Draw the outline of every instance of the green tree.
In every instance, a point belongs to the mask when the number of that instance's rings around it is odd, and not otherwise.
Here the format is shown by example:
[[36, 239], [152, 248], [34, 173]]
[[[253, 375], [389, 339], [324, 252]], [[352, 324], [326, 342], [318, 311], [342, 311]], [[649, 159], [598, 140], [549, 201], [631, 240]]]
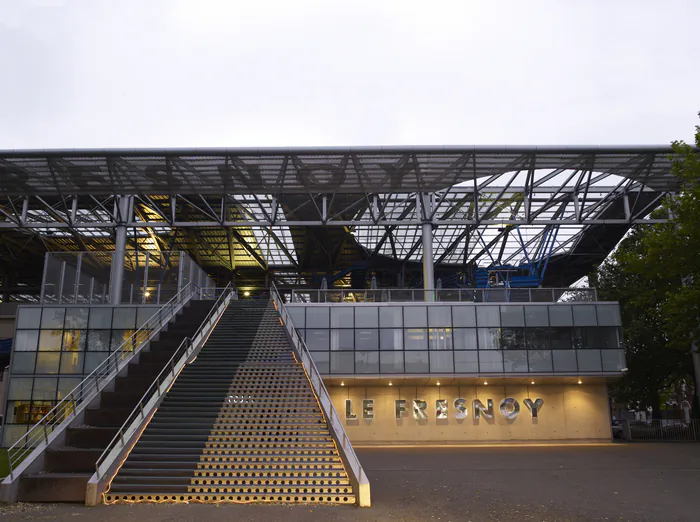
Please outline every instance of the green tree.
[[[613, 255], [601, 265], [592, 277], [599, 290], [601, 299], [620, 301], [627, 356], [628, 374], [612, 387], [613, 396], [620, 402], [640, 401], [643, 406], [652, 406], [657, 413], [666, 395], [670, 394], [680, 381], [693, 382], [692, 360], [690, 350], [692, 339], [700, 340], [700, 156], [697, 149], [683, 142], [674, 142], [672, 173], [678, 182], [680, 191], [665, 200], [661, 208], [655, 212], [655, 217], [669, 217], [665, 224], [638, 226], [622, 241]], [[695, 145], [700, 149], [700, 127], [696, 127]], [[695, 402], [693, 411], [696, 416], [700, 411]]]

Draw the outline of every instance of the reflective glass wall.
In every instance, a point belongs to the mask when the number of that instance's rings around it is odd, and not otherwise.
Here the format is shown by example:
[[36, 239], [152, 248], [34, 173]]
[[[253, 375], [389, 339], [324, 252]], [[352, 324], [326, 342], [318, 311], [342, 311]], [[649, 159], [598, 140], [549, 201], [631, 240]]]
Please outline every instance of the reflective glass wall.
[[484, 374], [582, 374], [619, 372], [625, 365], [618, 303], [501, 305], [476, 304], [436, 305], [369, 305], [363, 304], [287, 305], [296, 327], [303, 336], [320, 372], [326, 374], [427, 374], [431, 373]]
[[20, 306], [17, 313], [16, 329], [11, 357], [10, 380], [5, 410], [2, 446], [7, 447], [30, 426], [37, 422], [60, 400], [113, 351], [117, 350], [142, 325], [158, 310], [159, 306], [121, 307], [101, 306], [69, 306], [57, 307]]

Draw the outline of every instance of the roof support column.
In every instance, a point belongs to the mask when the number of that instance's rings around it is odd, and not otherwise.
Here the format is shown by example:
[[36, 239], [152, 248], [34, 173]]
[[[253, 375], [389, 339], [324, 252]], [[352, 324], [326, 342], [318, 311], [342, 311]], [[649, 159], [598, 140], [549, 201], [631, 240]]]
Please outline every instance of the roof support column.
[[124, 268], [126, 257], [127, 227], [128, 215], [133, 196], [119, 196], [116, 205], [118, 206], [116, 214], [115, 239], [115, 250], [113, 254], [112, 261], [110, 279], [110, 304], [117, 305], [121, 304], [122, 296], [122, 290], [124, 279]]
[[432, 210], [431, 200], [429, 194], [422, 194], [420, 211], [423, 220], [422, 229], [423, 261], [424, 301], [434, 301], [435, 297], [434, 292], [435, 288], [434, 281], [433, 243], [433, 233], [431, 220]]

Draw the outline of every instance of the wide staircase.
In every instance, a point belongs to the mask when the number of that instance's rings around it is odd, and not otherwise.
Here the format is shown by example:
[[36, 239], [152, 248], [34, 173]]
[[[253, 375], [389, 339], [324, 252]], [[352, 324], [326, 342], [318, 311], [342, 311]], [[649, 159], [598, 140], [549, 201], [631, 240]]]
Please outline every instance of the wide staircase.
[[196, 301], [192, 300], [167, 324], [167, 330], [160, 333], [158, 340], [150, 341], [150, 347], [139, 354], [139, 360], [129, 363], [126, 376], [116, 377], [113, 391], [102, 391], [99, 406], [85, 409], [82, 425], [66, 428], [64, 443], [59, 447], [47, 449], [44, 454], [43, 469], [38, 472], [21, 476], [19, 484], [18, 501], [63, 502], [85, 502], [87, 482], [95, 471], [95, 463], [152, 382], [171, 357], [184, 338], [194, 334], [211, 308], [213, 301]]
[[340, 457], [303, 368], [295, 359], [291, 346], [274, 306], [267, 301], [233, 300], [230, 304], [194, 362], [183, 370], [117, 474], [104, 498], [106, 503], [179, 501], [198, 502], [303, 502], [355, 504], [355, 496]]

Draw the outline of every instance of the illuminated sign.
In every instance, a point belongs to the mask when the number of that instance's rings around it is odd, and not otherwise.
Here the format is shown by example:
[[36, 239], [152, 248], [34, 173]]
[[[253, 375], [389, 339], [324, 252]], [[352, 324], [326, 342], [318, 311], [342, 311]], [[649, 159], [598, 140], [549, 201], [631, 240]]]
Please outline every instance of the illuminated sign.
[[[429, 417], [427, 400], [413, 399], [409, 405], [409, 400], [399, 399], [394, 402], [395, 419], [400, 419], [410, 412], [415, 420], [425, 420]], [[473, 419], [490, 419], [494, 419], [494, 404], [493, 399], [486, 399], [486, 406], [480, 399], [475, 399], [471, 403]], [[520, 412], [520, 404], [515, 398], [507, 397], [499, 403], [499, 413], [506, 419], [512, 421], [516, 419]], [[453, 401], [454, 418], [460, 420], [468, 417], [467, 399], [458, 398]], [[533, 418], [538, 418], [544, 402], [542, 398], [537, 398], [534, 402], [529, 398], [522, 400]], [[448, 403], [447, 399], [436, 399], [435, 404], [435, 419], [449, 419]], [[362, 402], [362, 419], [374, 419], [374, 400], [365, 398]], [[358, 418], [357, 414], [353, 412], [353, 406], [352, 399], [345, 399], [345, 420], [354, 420]]]

